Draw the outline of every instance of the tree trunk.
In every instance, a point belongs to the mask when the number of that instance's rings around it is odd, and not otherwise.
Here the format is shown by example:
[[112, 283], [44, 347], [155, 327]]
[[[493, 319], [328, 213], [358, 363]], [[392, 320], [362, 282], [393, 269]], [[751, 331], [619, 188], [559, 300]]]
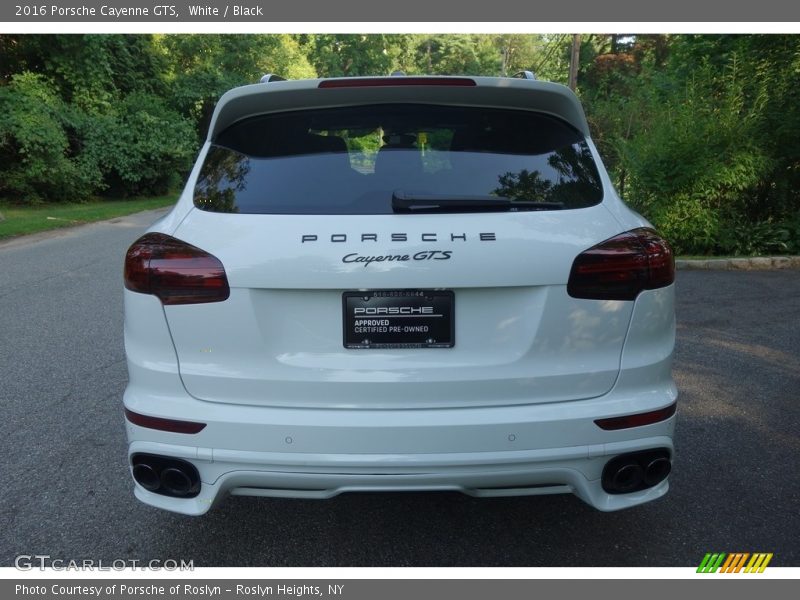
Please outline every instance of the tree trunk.
[[577, 82], [580, 53], [580, 46], [581, 38], [580, 34], [573, 34], [570, 64], [569, 77], [569, 86], [574, 92], [577, 88]]

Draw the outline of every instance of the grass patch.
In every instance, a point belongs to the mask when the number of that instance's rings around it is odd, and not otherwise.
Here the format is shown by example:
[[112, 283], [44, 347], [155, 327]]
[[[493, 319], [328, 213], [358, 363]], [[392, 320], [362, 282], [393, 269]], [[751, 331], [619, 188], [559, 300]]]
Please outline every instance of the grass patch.
[[177, 193], [164, 196], [135, 198], [120, 200], [100, 200], [84, 203], [64, 203], [29, 206], [0, 203], [0, 213], [4, 219], [0, 223], [0, 240], [12, 237], [120, 217], [139, 212], [173, 205], [177, 199]]

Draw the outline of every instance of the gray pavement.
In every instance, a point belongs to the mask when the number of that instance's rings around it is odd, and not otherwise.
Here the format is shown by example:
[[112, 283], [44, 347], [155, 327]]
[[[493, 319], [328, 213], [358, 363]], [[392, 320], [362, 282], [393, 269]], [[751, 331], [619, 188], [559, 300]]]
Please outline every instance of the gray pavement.
[[147, 507], [134, 500], [126, 463], [121, 397], [127, 379], [122, 342], [121, 270], [125, 249], [158, 214], [143, 214], [0, 245], [0, 566], [11, 566], [17, 554], [47, 554], [60, 559], [186, 559], [200, 566], [679, 566], [696, 565], [706, 551], [774, 551], [773, 565], [800, 566], [800, 271], [685, 271], [678, 275], [678, 338], [674, 373], [681, 393], [676, 441], [677, 457], [670, 494], [657, 502], [618, 513], [599, 513], [571, 496], [479, 500], [451, 493], [344, 495], [328, 501], [232, 498], [203, 518], [182, 517]]

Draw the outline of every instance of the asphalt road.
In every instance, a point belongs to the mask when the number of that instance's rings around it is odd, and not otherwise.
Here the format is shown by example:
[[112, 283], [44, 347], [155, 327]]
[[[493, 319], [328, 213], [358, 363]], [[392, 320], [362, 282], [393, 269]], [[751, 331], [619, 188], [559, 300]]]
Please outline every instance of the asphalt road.
[[121, 399], [127, 376], [122, 343], [121, 269], [125, 249], [156, 216], [147, 213], [0, 246], [0, 565], [11, 566], [18, 554], [44, 554], [63, 559], [191, 559], [198, 566], [695, 566], [707, 551], [774, 551], [773, 565], [800, 566], [800, 271], [760, 272], [680, 272], [678, 278], [678, 338], [674, 373], [681, 393], [676, 440], [677, 458], [669, 495], [659, 501], [618, 513], [600, 513], [571, 496], [479, 500], [453, 493], [343, 495], [328, 501], [231, 497], [220, 508], [199, 519], [148, 508], [134, 499], [127, 469]]

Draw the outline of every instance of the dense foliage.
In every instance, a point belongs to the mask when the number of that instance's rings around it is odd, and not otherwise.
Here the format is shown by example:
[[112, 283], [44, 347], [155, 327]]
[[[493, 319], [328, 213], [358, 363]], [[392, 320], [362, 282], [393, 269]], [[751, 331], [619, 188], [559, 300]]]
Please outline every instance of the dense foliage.
[[[161, 193], [175, 186], [188, 172], [219, 95], [233, 86], [255, 82], [263, 73], [272, 72], [293, 78], [323, 76], [404, 73], [500, 75], [531, 69], [541, 78], [566, 83], [571, 35], [327, 35], [0, 35], [0, 199], [20, 203], [84, 199], [99, 195], [120, 196]], [[582, 37], [578, 86], [599, 149], [621, 196], [660, 228], [681, 253], [753, 254], [767, 252], [800, 252], [800, 35], [709, 36], [650, 36], [591, 35]]]
[[751, 254], [769, 252], [800, 252], [800, 103], [800, 36], [660, 36], [627, 41], [613, 53], [598, 54], [587, 66], [582, 94], [600, 148], [612, 171], [617, 189], [631, 205], [651, 219], [682, 253]]

